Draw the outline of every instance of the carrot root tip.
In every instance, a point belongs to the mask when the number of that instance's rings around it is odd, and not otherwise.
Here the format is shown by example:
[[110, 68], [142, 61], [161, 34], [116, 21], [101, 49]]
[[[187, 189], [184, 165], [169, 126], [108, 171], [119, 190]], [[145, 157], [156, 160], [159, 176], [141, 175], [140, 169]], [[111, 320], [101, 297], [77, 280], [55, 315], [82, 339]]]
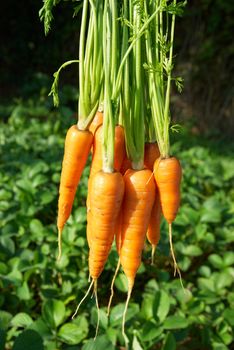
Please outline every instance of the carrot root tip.
[[178, 265], [176, 259], [174, 252], [172, 238], [172, 225], [173, 224], [169, 223], [169, 235], [170, 249], [174, 265], [174, 276], [176, 276], [176, 272], [178, 273], [180, 281], [181, 286], [185, 294], [184, 284], [183, 286], [182, 276]]
[[86, 293], [82, 299], [81, 300], [76, 309], [74, 314], [72, 315], [72, 319], [74, 319], [77, 314], [79, 309], [81, 305], [87, 297], [90, 292], [91, 289], [95, 281], [93, 280], [92, 280], [88, 289]]
[[126, 350], [127, 348], [128, 350], [128, 346], [129, 340], [125, 332], [126, 315], [127, 313], [128, 306], [131, 296], [133, 285], [129, 286], [127, 298], [124, 311], [123, 315], [122, 324], [122, 335], [124, 339], [125, 343]]
[[94, 292], [96, 304], [97, 310], [97, 320], [96, 331], [95, 330], [94, 342], [96, 339], [98, 334], [100, 319], [100, 312], [98, 300], [97, 291], [97, 279], [94, 280], [93, 278], [94, 286]]
[[152, 244], [151, 257], [151, 266], [154, 266], [155, 264], [155, 257], [156, 245], [154, 244]]
[[119, 258], [118, 262], [113, 278], [111, 284], [111, 294], [110, 296], [108, 305], [107, 310], [107, 315], [109, 318], [111, 303], [112, 305], [112, 301], [114, 294], [114, 286], [115, 280], [117, 276], [120, 266], [120, 260]]

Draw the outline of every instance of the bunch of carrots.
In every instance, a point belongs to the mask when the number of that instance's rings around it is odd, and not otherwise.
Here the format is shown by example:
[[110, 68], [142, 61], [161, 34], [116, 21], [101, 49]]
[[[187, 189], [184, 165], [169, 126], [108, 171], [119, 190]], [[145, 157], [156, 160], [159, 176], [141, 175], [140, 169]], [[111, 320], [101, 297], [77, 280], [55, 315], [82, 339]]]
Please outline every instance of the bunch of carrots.
[[[51, 91], [56, 106], [59, 102], [58, 88], [59, 74], [63, 68], [72, 63], [79, 64], [79, 89], [78, 122], [67, 131], [59, 192], [57, 228], [58, 226], [59, 258], [62, 252], [61, 246], [62, 232], [70, 215], [78, 184], [89, 155], [92, 156], [88, 185], [87, 208], [87, 241], [89, 248], [89, 271], [91, 282], [87, 292], [81, 303], [93, 287], [98, 308], [97, 282], [103, 270], [112, 246], [115, 242], [119, 258], [114, 277], [111, 284], [111, 295], [108, 307], [109, 312], [113, 295], [114, 281], [120, 267], [124, 270], [128, 283], [128, 292], [125, 310], [123, 316], [122, 330], [126, 343], [128, 342], [124, 327], [127, 310], [146, 237], [152, 246], [152, 263], [160, 235], [160, 222], [163, 216], [168, 223], [169, 241], [175, 271], [181, 276], [173, 250], [172, 237], [172, 224], [176, 217], [180, 202], [180, 184], [182, 172], [179, 160], [170, 154], [170, 98], [171, 84], [173, 80], [181, 90], [182, 79], [173, 77], [173, 47], [176, 16], [182, 13], [184, 3], [173, 0], [139, 1], [89, 0], [83, 0], [79, 48], [79, 59], [65, 62], [54, 75], [55, 79]], [[50, 28], [51, 12], [55, 1], [45, 0], [40, 16], [45, 20], [45, 29]], [[78, 312], [80, 302], [74, 315]]]

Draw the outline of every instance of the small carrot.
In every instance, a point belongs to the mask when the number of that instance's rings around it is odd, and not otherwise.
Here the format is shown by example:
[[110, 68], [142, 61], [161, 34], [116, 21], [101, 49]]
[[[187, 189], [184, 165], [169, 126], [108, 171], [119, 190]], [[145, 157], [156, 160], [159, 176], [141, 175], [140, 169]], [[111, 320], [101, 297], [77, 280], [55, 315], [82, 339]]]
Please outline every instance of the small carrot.
[[143, 248], [147, 229], [149, 224], [150, 216], [155, 197], [155, 183], [151, 171], [147, 169], [141, 170], [136, 170], [128, 169], [124, 175], [125, 187], [125, 193], [122, 208], [121, 246], [120, 253], [120, 258], [121, 264], [128, 281], [128, 295], [123, 316], [122, 331], [123, 335], [125, 335], [124, 328], [127, 309], [134, 283], [136, 274], [141, 262], [141, 256]]
[[91, 132], [86, 130], [79, 130], [76, 125], [72, 125], [69, 129], [66, 135], [64, 155], [63, 159], [61, 177], [59, 190], [58, 211], [57, 225], [58, 229], [58, 235], [59, 249], [58, 260], [61, 256], [61, 236], [63, 228], [71, 213], [73, 203], [76, 191], [80, 178], [88, 157], [93, 140], [93, 136]]
[[152, 171], [153, 171], [153, 168], [155, 160], [160, 156], [160, 154], [158, 146], [156, 142], [147, 142], [146, 144], [145, 142], [144, 160], [144, 165], [149, 169]]
[[154, 174], [157, 186], [158, 186], [159, 192], [160, 201], [162, 212], [165, 218], [169, 225], [169, 237], [171, 252], [174, 263], [175, 274], [177, 270], [181, 280], [181, 274], [178, 265], [177, 265], [173, 249], [171, 227], [172, 229], [172, 222], [175, 220], [180, 203], [180, 184], [182, 175], [182, 171], [180, 163], [178, 159], [173, 157], [161, 159], [163, 158], [157, 159], [154, 165]]
[[121, 174], [124, 175], [127, 170], [132, 168], [131, 167], [131, 165], [132, 167], [130, 159], [127, 156], [127, 154], [125, 150], [125, 155], [124, 155], [122, 164], [120, 170]]

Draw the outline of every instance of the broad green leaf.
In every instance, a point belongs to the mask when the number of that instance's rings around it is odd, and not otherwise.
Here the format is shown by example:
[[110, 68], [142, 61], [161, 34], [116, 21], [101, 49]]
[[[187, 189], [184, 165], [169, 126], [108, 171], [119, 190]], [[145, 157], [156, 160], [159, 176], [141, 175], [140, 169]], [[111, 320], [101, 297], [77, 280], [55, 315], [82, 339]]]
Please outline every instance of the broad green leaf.
[[187, 328], [189, 326], [189, 322], [185, 317], [174, 315], [175, 316], [171, 316], [167, 317], [163, 324], [164, 329], [180, 329]]
[[116, 288], [122, 292], [126, 293], [128, 290], [128, 284], [126, 276], [122, 273], [119, 273], [116, 278], [115, 283]]
[[32, 221], [31, 219], [30, 226], [30, 231], [35, 234], [37, 234], [43, 231], [43, 226], [41, 222], [37, 219], [33, 219]]
[[167, 293], [162, 290], [163, 291], [161, 291], [157, 293], [156, 294], [154, 302], [154, 311], [161, 322], [163, 322], [167, 315], [170, 309], [170, 298]]
[[155, 299], [153, 295], [146, 295], [143, 299], [141, 308], [141, 312], [143, 316], [146, 320], [152, 319], [154, 316], [154, 299]]
[[13, 318], [11, 321], [11, 324], [16, 327], [26, 327], [30, 326], [33, 322], [32, 318], [27, 314], [22, 312], [23, 313], [19, 313], [15, 316]]
[[15, 252], [15, 244], [14, 242], [10, 237], [6, 236], [1, 236], [0, 239], [0, 250], [2, 250], [7, 254], [12, 256]]
[[184, 246], [183, 249], [182, 253], [189, 256], [198, 256], [202, 255], [202, 249], [195, 245], [187, 245], [189, 246]]
[[20, 300], [30, 300], [31, 296], [30, 291], [28, 285], [26, 281], [24, 281], [22, 285], [17, 288], [16, 293]]
[[140, 332], [140, 339], [144, 342], [151, 341], [155, 339], [163, 332], [163, 328], [162, 327], [158, 325], [153, 322], [149, 321], [148, 321], [146, 322], [145, 322]]
[[82, 348], [82, 350], [99, 350], [103, 349], [104, 350], [106, 349], [111, 350], [115, 350], [115, 348], [107, 337], [106, 335], [100, 335], [102, 336], [98, 336], [95, 341], [92, 339], [88, 340], [88, 341]]
[[224, 265], [222, 258], [218, 255], [217, 254], [213, 254], [208, 257], [208, 261], [210, 262], [212, 266], [218, 269], [222, 269]]
[[16, 339], [14, 343], [13, 348], [12, 350], [27, 350], [25, 349], [31, 350], [29, 349], [38, 350], [44, 350], [43, 341], [41, 337], [36, 331], [32, 330], [25, 330], [24, 332], [20, 333], [20, 334]]
[[234, 326], [234, 310], [232, 309], [226, 309], [223, 314], [224, 317], [231, 326]]
[[63, 342], [70, 345], [74, 345], [78, 344], [84, 339], [85, 339], [88, 333], [87, 329], [84, 329], [75, 324], [70, 322], [63, 325], [59, 330], [58, 335], [60, 339], [62, 339]]
[[[124, 302], [122, 305], [122, 303], [117, 305], [111, 310], [110, 317], [110, 324], [113, 326], [120, 325], [122, 322], [122, 318], [125, 306]], [[138, 314], [139, 310], [139, 305], [137, 304], [130, 303], [128, 309], [126, 317], [126, 322], [128, 321]]]
[[132, 348], [135, 350], [143, 350], [143, 349], [140, 344], [135, 334], [133, 338]]
[[3, 329], [7, 329], [12, 318], [12, 316], [9, 312], [5, 311], [1, 311], [0, 309], [0, 328]]
[[[106, 329], [108, 325], [108, 320], [107, 313], [102, 309], [99, 310], [99, 315], [100, 319], [99, 320], [100, 324], [100, 328]], [[91, 321], [92, 325], [96, 326], [97, 322], [97, 309], [98, 308], [94, 307], [91, 312]]]
[[223, 259], [225, 266], [230, 266], [234, 264], [234, 253], [232, 252], [226, 252], [223, 257]]
[[176, 350], [176, 341], [174, 335], [170, 332], [168, 333], [166, 334], [168, 335], [166, 335], [164, 344], [162, 350]]
[[52, 328], [56, 328], [57, 327], [63, 322], [65, 315], [65, 307], [62, 301], [53, 299], [49, 300], [47, 300], [43, 306], [42, 311], [42, 315], [46, 323], [48, 323]]
[[50, 329], [41, 317], [38, 318], [38, 319], [31, 324], [28, 328], [29, 328], [36, 331], [36, 332], [40, 334], [43, 338], [44, 339], [49, 336], [51, 336], [51, 327]]

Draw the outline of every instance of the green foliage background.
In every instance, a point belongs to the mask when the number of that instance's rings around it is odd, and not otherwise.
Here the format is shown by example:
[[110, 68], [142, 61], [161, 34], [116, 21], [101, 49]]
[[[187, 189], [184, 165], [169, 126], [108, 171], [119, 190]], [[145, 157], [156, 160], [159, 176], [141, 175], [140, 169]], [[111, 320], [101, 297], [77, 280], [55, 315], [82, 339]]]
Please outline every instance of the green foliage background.
[[[121, 334], [122, 309], [126, 298], [126, 281], [122, 273], [117, 277], [113, 305], [109, 321], [106, 316], [110, 284], [117, 261], [117, 254], [114, 246], [99, 282], [99, 300], [101, 308], [101, 322], [98, 339], [93, 343], [96, 323], [96, 309], [94, 299], [88, 298], [81, 308], [78, 317], [72, 321], [71, 316], [88, 287], [88, 281], [85, 202], [89, 167], [85, 169], [78, 191], [72, 216], [65, 228], [63, 238], [63, 256], [61, 262], [56, 263], [57, 245], [56, 218], [59, 181], [65, 134], [68, 127], [76, 121], [77, 89], [77, 79], [75, 67], [62, 76], [61, 107], [56, 111], [52, 106], [52, 100], [47, 97], [52, 79], [52, 74], [62, 62], [75, 57], [77, 49], [79, 18], [72, 19], [72, 6], [63, 1], [55, 11], [54, 28], [48, 38], [44, 38], [43, 29], [37, 15], [42, 0], [27, 0], [24, 7], [21, 2], [2, 2], [1, 7], [3, 15], [0, 25], [3, 40], [1, 45], [0, 126], [0, 350], [57, 350], [123, 349], [124, 344]], [[182, 188], [182, 206], [173, 228], [176, 255], [181, 268], [186, 290], [184, 294], [177, 278], [173, 278], [173, 268], [170, 256], [166, 224], [162, 223], [162, 233], [156, 256], [156, 266], [150, 266], [150, 246], [146, 244], [141, 267], [136, 282], [128, 312], [126, 330], [134, 350], [149, 349], [176, 350], [205, 349], [226, 350], [234, 348], [233, 328], [234, 324], [234, 256], [233, 252], [234, 242], [234, 144], [226, 138], [233, 133], [232, 103], [233, 69], [232, 22], [234, 6], [230, 1], [190, 0], [185, 17], [179, 20], [177, 27], [177, 70], [185, 77], [185, 91], [181, 96], [173, 95], [174, 114], [180, 122], [186, 121], [180, 133], [173, 135], [173, 152], [181, 159], [184, 170]]]
[[[124, 275], [120, 273], [116, 281], [114, 302], [109, 321], [106, 314], [110, 283], [117, 261], [117, 254], [114, 246], [99, 282], [98, 292], [101, 309], [101, 321], [98, 339], [93, 341], [96, 323], [96, 308], [93, 298], [88, 298], [81, 308], [78, 317], [72, 322], [71, 316], [88, 286], [88, 270], [87, 265], [88, 249], [85, 236], [86, 224], [86, 211], [85, 204], [89, 166], [85, 169], [78, 191], [72, 216], [65, 228], [63, 238], [63, 255], [60, 263], [56, 262], [57, 246], [56, 217], [58, 190], [65, 131], [75, 120], [73, 105], [77, 98], [75, 89], [65, 85], [61, 96], [63, 104], [56, 112], [44, 92], [48, 82], [46, 77], [38, 76], [37, 85], [42, 87], [39, 98], [14, 103], [1, 111], [8, 117], [7, 122], [1, 122], [0, 133], [1, 154], [0, 179], [1, 184], [0, 195], [0, 289], [0, 349], [66, 350], [108, 349], [120, 349], [124, 344], [121, 333], [121, 320], [127, 288]], [[146, 244], [143, 256], [143, 262], [139, 271], [128, 312], [126, 329], [133, 349], [161, 349], [165, 350], [184, 349], [204, 349], [227, 350], [233, 347], [234, 294], [233, 290], [234, 262], [233, 246], [234, 238], [234, 200], [234, 174], [233, 145], [194, 136], [185, 127], [173, 145], [174, 153], [180, 157], [184, 170], [182, 188], [182, 205], [177, 219], [173, 226], [175, 249], [182, 272], [186, 291], [184, 295], [178, 279], [173, 277], [173, 268], [170, 256], [166, 226], [163, 221], [161, 238], [156, 255], [156, 266], [150, 266], [150, 246]]]

